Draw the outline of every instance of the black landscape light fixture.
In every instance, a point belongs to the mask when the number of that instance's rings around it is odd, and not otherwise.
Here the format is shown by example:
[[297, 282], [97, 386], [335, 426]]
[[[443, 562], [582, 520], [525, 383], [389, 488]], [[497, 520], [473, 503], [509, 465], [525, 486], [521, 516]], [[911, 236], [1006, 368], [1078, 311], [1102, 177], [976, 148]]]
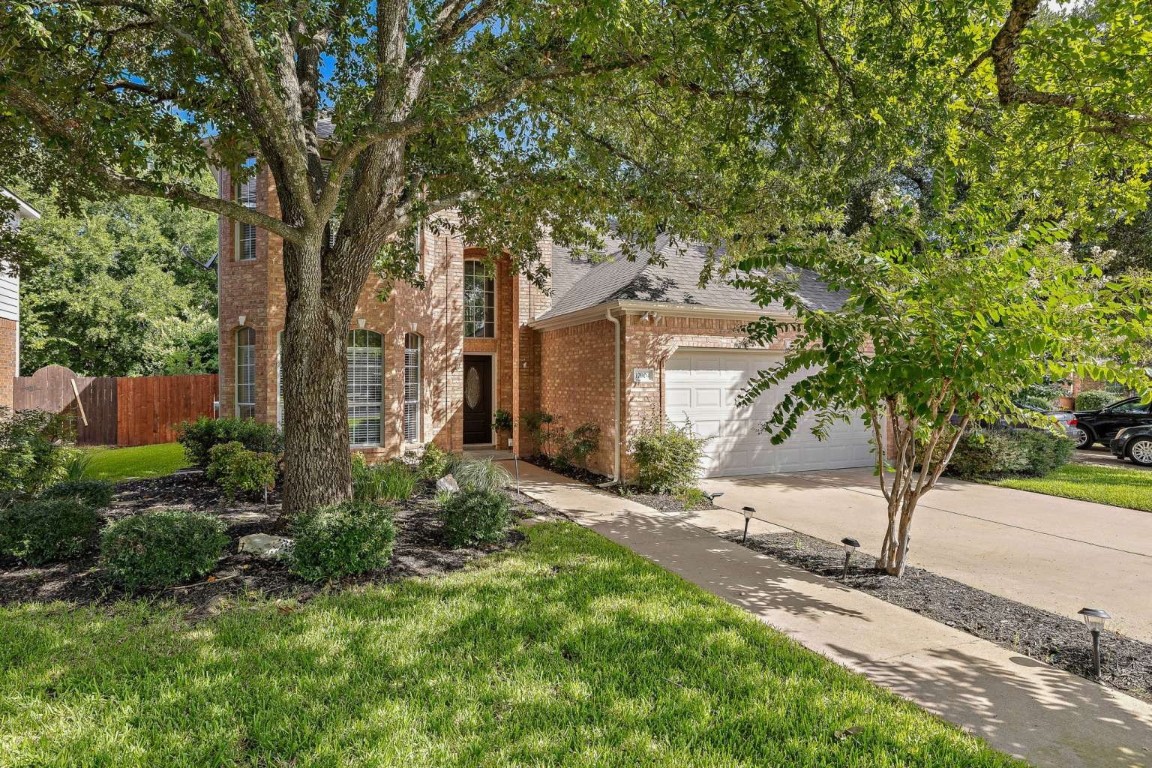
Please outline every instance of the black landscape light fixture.
[[1094, 676], [1098, 681], [1101, 676], [1100, 634], [1106, 622], [1112, 618], [1106, 610], [1092, 608], [1083, 608], [1078, 612], [1083, 618], [1092, 635], [1093, 643], [1093, 658]]
[[853, 555], [861, 546], [857, 539], [846, 537], [841, 540], [844, 548], [845, 555], [842, 578], [846, 580], [848, 573], [850, 562]]
[[745, 519], [744, 534], [743, 532], [742, 544], [746, 542], [750, 523], [756, 512], [755, 508], [748, 506], [744, 506], [742, 510]]
[[708, 497], [712, 506], [716, 506], [715, 504], [715, 500], [720, 497], [724, 495], [724, 492], [707, 492], [706, 494]]

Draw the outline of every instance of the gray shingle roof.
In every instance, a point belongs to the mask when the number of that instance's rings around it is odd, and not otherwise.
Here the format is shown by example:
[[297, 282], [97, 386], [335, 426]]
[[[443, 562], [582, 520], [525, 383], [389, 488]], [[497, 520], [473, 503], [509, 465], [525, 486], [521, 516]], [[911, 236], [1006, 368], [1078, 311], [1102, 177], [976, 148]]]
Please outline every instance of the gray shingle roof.
[[[595, 262], [573, 260], [570, 251], [559, 246], [554, 247], [552, 265], [553, 306], [538, 319], [544, 320], [615, 301], [644, 301], [697, 306], [701, 308], [756, 311], [771, 313], [785, 313], [784, 307], [778, 304], [762, 307], [754, 302], [749, 292], [732, 286], [722, 279], [715, 279], [703, 288], [699, 286], [700, 273], [705, 264], [706, 252], [702, 246], [692, 246], [682, 250], [671, 245], [662, 237], [655, 248], [666, 264], [653, 263], [653, 252], [640, 253], [633, 262], [621, 255], [619, 241], [605, 240], [606, 259]], [[813, 308], [836, 309], [842, 305], [846, 297], [843, 292], [831, 292], [815, 273], [805, 270], [791, 270], [797, 279], [796, 291], [801, 299]]]

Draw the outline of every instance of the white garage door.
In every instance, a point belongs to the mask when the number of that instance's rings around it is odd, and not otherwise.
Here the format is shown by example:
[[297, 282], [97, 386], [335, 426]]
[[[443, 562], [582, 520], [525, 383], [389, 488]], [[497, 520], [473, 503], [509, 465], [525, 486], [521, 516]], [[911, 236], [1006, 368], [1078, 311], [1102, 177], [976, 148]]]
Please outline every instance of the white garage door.
[[849, 424], [840, 421], [831, 426], [828, 437], [821, 441], [811, 434], [814, 418], [806, 416], [791, 437], [780, 445], [774, 445], [760, 429], [789, 387], [785, 385], [762, 394], [753, 405], [741, 408], [736, 404], [740, 394], [756, 371], [772, 367], [782, 361], [782, 354], [753, 350], [680, 350], [670, 358], [665, 369], [665, 400], [667, 417], [676, 424], [683, 424], [688, 418], [698, 434], [712, 438], [705, 447], [704, 476], [723, 476], [871, 466], [874, 460], [870, 442], [871, 432], [859, 418]]

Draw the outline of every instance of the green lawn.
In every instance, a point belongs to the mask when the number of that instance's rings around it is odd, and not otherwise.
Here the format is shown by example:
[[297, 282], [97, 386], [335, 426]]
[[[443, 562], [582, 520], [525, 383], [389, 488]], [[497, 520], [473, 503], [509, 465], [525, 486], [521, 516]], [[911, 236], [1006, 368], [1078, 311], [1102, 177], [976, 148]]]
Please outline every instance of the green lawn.
[[452, 575], [317, 597], [305, 605], [247, 602], [195, 624], [184, 619], [185, 610], [162, 603], [125, 603], [113, 609], [72, 609], [62, 605], [0, 608], [0, 766], [485, 766], [508, 765], [883, 767], [1007, 766], [1020, 764], [774, 632], [741, 611], [586, 530], [563, 522], [527, 528], [527, 544]]
[[996, 485], [1069, 498], [1089, 501], [1152, 512], [1152, 471], [1133, 468], [1120, 465], [1113, 467], [1082, 463], [1070, 463], [1043, 478], [1022, 478], [997, 481]]
[[177, 443], [121, 448], [98, 448], [91, 451], [91, 462], [85, 473], [85, 477], [116, 481], [133, 478], [157, 477], [170, 474], [188, 465], [182, 446]]

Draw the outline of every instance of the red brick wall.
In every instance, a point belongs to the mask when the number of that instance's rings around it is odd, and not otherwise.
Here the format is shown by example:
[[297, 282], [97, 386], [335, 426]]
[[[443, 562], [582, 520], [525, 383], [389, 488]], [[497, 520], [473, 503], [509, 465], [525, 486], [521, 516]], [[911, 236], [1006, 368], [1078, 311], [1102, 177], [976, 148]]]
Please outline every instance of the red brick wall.
[[0, 318], [0, 407], [11, 409], [13, 405], [13, 378], [18, 375], [17, 364], [17, 353], [19, 340], [18, 331], [18, 325], [14, 320]]

